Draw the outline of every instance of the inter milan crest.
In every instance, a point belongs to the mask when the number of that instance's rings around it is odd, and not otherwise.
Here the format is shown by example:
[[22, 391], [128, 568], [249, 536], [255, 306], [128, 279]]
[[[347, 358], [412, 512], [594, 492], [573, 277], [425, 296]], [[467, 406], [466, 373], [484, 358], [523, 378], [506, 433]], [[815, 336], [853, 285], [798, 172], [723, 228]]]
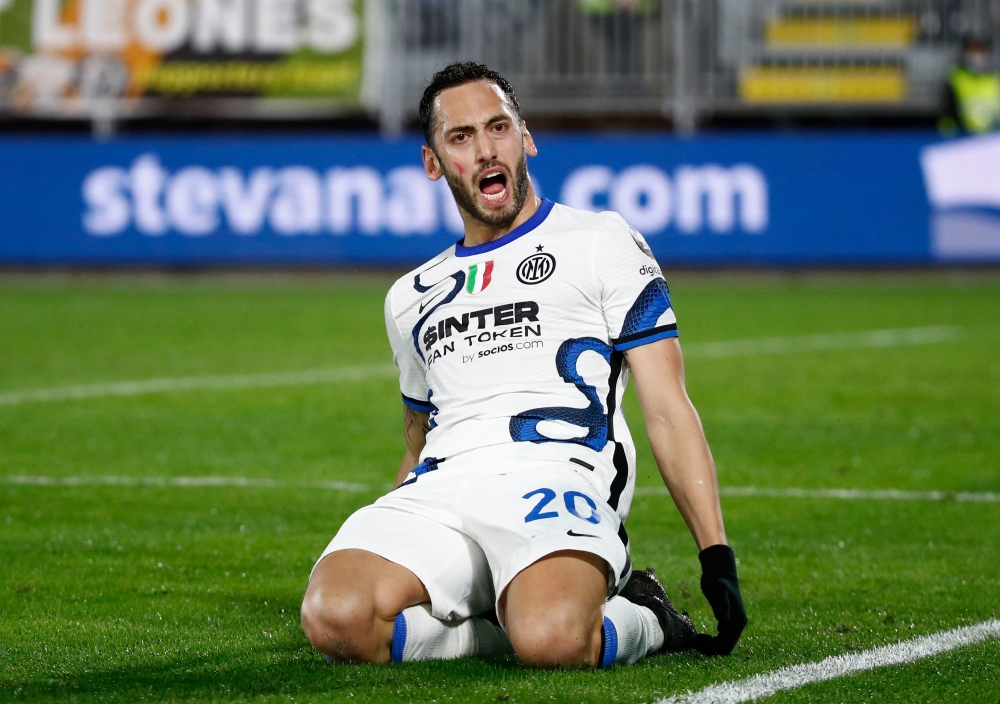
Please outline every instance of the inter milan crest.
[[492, 260], [475, 264], [468, 267], [466, 283], [466, 291], [470, 294], [474, 295], [479, 293], [488, 287], [491, 281], [493, 266], [493, 261]]
[[523, 284], [532, 285], [540, 283], [548, 279], [554, 271], [556, 266], [556, 261], [554, 256], [548, 253], [541, 252], [531, 255], [522, 261], [518, 266], [516, 270], [517, 279]]
[[629, 227], [630, 233], [634, 241], [641, 251], [648, 257], [655, 260], [655, 257], [644, 238], [640, 233], [633, 228]]

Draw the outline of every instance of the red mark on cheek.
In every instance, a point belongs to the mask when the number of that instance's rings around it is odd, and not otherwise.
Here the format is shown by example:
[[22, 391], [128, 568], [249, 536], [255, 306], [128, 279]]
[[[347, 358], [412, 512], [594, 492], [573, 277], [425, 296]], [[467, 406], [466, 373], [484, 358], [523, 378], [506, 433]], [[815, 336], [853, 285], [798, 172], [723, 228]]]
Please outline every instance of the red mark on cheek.
[[464, 176], [464, 169], [459, 163], [455, 162], [454, 166], [456, 170], [460, 176]]

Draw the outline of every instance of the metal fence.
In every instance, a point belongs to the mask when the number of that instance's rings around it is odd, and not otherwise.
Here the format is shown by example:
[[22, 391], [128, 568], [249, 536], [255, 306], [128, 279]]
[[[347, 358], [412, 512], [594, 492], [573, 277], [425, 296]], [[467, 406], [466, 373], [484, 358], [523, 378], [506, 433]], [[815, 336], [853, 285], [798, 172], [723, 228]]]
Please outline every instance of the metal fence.
[[[242, 119], [320, 119], [365, 111], [376, 114], [385, 134], [399, 133], [413, 120], [421, 93], [434, 71], [455, 60], [477, 59], [502, 72], [514, 84], [528, 116], [666, 116], [681, 131], [689, 131], [710, 115], [797, 114], [933, 114], [939, 109], [945, 80], [966, 36], [992, 41], [995, 59], [1000, 53], [1000, 0], [337, 0], [89, 0], [84, 4], [58, 0], [0, 0], [0, 116], [88, 117], [110, 129], [115, 120], [145, 117], [219, 117]], [[284, 24], [266, 20], [280, 8]]]
[[706, 115], [772, 113], [933, 114], [938, 110], [949, 69], [958, 59], [963, 38], [975, 36], [1000, 46], [1000, 0], [489, 0], [377, 0], [384, 27], [379, 115], [383, 131], [394, 134], [413, 118], [421, 92], [435, 70], [454, 60], [479, 59], [504, 74], [513, 83], [528, 115], [601, 116], [632, 114], [667, 116], [680, 131], [691, 130]]

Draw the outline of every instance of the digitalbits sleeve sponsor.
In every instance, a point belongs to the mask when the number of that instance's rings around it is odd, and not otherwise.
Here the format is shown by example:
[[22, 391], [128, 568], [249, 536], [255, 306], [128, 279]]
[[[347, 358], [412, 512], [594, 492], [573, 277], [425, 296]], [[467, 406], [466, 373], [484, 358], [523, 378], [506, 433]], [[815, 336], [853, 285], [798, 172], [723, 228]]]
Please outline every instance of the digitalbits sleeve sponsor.
[[613, 225], [599, 234], [594, 260], [594, 269], [609, 330], [609, 335], [616, 350], [620, 351], [677, 335], [676, 318], [672, 309], [668, 289], [660, 270], [641, 236], [636, 233], [616, 214], [610, 212], [607, 216]]

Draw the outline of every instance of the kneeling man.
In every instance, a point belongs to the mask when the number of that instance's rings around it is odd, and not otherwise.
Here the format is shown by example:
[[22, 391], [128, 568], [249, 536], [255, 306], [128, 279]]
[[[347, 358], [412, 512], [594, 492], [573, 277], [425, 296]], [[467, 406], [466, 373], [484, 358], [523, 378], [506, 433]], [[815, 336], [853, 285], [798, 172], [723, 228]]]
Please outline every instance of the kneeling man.
[[[466, 226], [463, 240], [393, 284], [385, 303], [385, 322], [400, 375], [407, 449], [393, 491], [349, 517], [313, 569], [302, 609], [302, 625], [311, 643], [333, 661], [408, 661], [513, 651], [527, 665], [543, 667], [601, 667], [634, 662], [650, 654], [696, 648], [711, 655], [731, 652], [746, 622], [732, 550], [727, 548], [713, 462], [696, 412], [686, 393], [676, 322], [665, 280], [643, 237], [616, 214], [578, 211], [535, 196], [525, 159], [538, 153], [509, 82], [479, 63], [459, 63], [436, 73], [420, 104], [420, 116], [426, 142], [421, 155], [429, 179], [446, 178]], [[719, 636], [697, 635], [690, 619], [675, 609], [652, 570], [632, 571], [625, 525], [635, 486], [635, 449], [620, 406], [628, 376], [634, 379], [657, 466], [697, 545], [703, 569], [702, 588], [718, 620]]]

